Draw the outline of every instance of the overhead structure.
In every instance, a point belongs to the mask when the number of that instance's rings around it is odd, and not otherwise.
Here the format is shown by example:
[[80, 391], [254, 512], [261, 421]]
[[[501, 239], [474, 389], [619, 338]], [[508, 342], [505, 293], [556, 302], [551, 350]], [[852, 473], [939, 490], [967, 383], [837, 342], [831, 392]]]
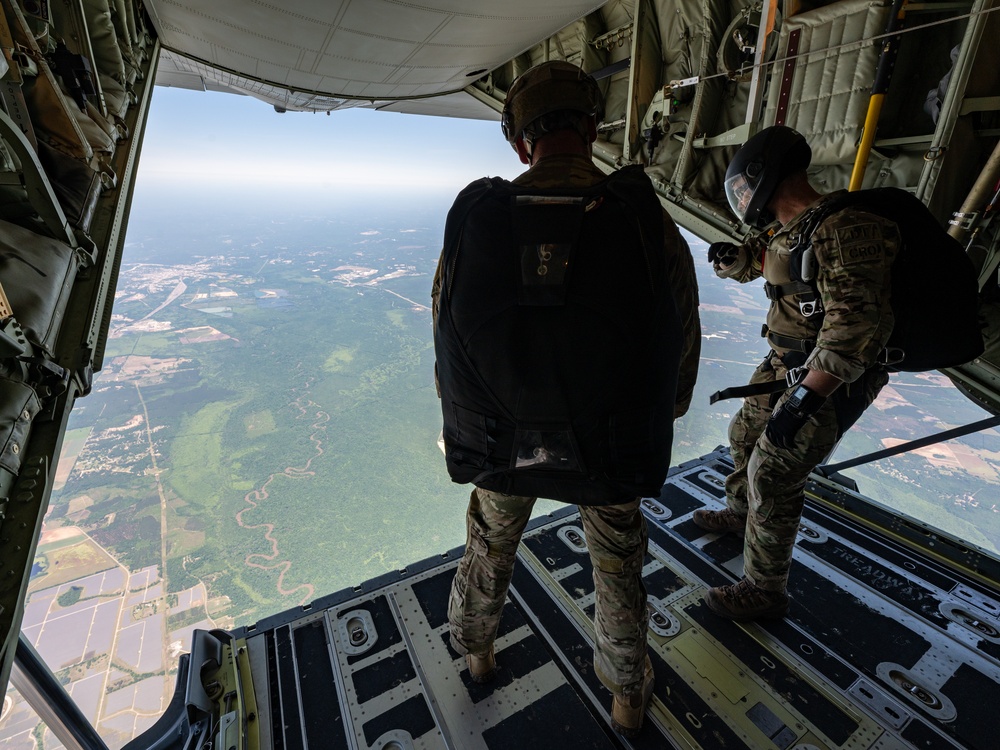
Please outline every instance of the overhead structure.
[[[542, 60], [569, 60], [595, 76], [607, 101], [594, 152], [595, 163], [608, 173], [633, 163], [643, 165], [664, 206], [679, 223], [703, 239], [741, 241], [752, 231], [729, 212], [723, 188], [725, 168], [738, 147], [762, 127], [782, 123], [803, 133], [813, 150], [810, 180], [823, 192], [846, 188], [855, 169], [862, 188], [893, 185], [914, 192], [963, 244], [978, 270], [986, 350], [980, 358], [945, 373], [976, 403], [1000, 415], [1000, 43], [1000, 0], [909, 2], [901, 29], [888, 25], [893, 5], [865, 0], [551, 0], [286, 0], [0, 0], [0, 457], [0, 684], [7, 684], [17, 650], [27, 588], [70, 411], [101, 369], [153, 84], [252, 95], [290, 116], [352, 107], [496, 120], [513, 79]], [[966, 695], [979, 696], [979, 672], [993, 680], [1000, 640], [1000, 574], [994, 557], [878, 507], [852, 492], [835, 489], [828, 493], [862, 530], [824, 517], [818, 548], [832, 537], [866, 559], [884, 555], [884, 570], [922, 572], [934, 596], [901, 605], [905, 622], [916, 634], [965, 628], [985, 633], [993, 652], [980, 658]], [[859, 666], [858, 695], [830, 702], [853, 723], [843, 737], [875, 738], [869, 718], [883, 704], [903, 727], [926, 695], [954, 688], [936, 683], [924, 692], [910, 666]], [[660, 565], [688, 565], [681, 589], [663, 590], [663, 607], [680, 606], [685, 624], [700, 617], [695, 588], [726, 574], [684, 545], [698, 543], [728, 570], [732, 562], [712, 542], [684, 538], [684, 521], [667, 523], [695, 508], [674, 492], [675, 505], [647, 511], [668, 530]], [[239, 669], [276, 663], [273, 680], [287, 680], [295, 655], [283, 619], [248, 657], [236, 650]], [[990, 736], [989, 727], [956, 725], [947, 711], [920, 723], [913, 745]], [[232, 637], [199, 639], [191, 664], [221, 667]], [[869, 591], [855, 608], [858, 637], [875, 631], [866, 619], [878, 607], [890, 621], [898, 610]], [[940, 682], [951, 674], [966, 677], [949, 645], [923, 673]], [[188, 716], [217, 715], [221, 702], [193, 690]], [[291, 697], [279, 709], [296, 712], [307, 696], [269, 681], [270, 698]], [[888, 27], [895, 42], [892, 77], [877, 74]], [[792, 712], [776, 725], [770, 708], [746, 719], [783, 731], [796, 725]], [[666, 694], [658, 703], [665, 736], [679, 737]], [[740, 683], [718, 657], [705, 660], [729, 688]], [[707, 659], [705, 644], [696, 641], [670, 659]], [[744, 654], [762, 641], [741, 631], [729, 633]], [[692, 484], [718, 499], [717, 477], [706, 481], [698, 470]], [[297, 639], [324, 635], [311, 620], [295, 626]], [[580, 637], [588, 629], [586, 606], [567, 625]], [[805, 611], [797, 625], [837, 636]], [[237, 732], [237, 719], [227, 714], [215, 743]], [[929, 557], [906, 568], [913, 546]], [[839, 654], [821, 665], [843, 675]], [[837, 695], [829, 674], [815, 690]], [[847, 553], [829, 551], [828, 564], [843, 565]], [[892, 543], [875, 540], [860, 539], [873, 528]], [[882, 99], [878, 115], [870, 105], [873, 90]], [[844, 601], [833, 585], [829, 607]], [[307, 647], [326, 654], [325, 644], [308, 640]], [[816, 731], [802, 746], [823, 745]], [[379, 747], [408, 746], [392, 737]], [[932, 600], [941, 617], [921, 607]], [[567, 568], [554, 581], [580, 574]], [[521, 588], [537, 588], [538, 575]]]
[[[165, 51], [156, 83], [189, 88], [242, 91], [288, 111], [326, 111], [358, 106], [475, 118], [493, 118], [492, 111], [465, 97], [448, 97], [600, 6], [592, 0], [566, 0], [550, 3], [523, 0], [495, 3], [436, 0], [414, 3], [391, 0], [311, 0], [276, 4], [230, 0], [207, 3], [192, 0], [145, 2], [152, 24]], [[421, 100], [411, 111], [406, 102]]]

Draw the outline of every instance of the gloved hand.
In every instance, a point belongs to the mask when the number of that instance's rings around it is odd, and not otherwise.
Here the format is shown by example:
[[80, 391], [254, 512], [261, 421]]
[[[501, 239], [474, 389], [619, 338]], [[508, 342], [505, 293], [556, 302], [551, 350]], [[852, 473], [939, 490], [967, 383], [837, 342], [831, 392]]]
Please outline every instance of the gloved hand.
[[792, 449], [797, 435], [808, 419], [818, 411], [826, 401], [826, 397], [820, 395], [804, 385], [798, 385], [794, 389], [788, 399], [775, 410], [769, 419], [765, 428], [766, 437], [778, 447], [787, 450]]
[[710, 245], [708, 252], [708, 260], [716, 268], [725, 268], [735, 263], [739, 256], [739, 247], [733, 243], [727, 242], [715, 242]]

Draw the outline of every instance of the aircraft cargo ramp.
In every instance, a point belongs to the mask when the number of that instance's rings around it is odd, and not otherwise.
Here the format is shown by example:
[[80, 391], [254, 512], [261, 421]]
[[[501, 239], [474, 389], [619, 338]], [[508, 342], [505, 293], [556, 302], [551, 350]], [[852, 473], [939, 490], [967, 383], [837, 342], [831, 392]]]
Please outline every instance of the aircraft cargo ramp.
[[222, 748], [338, 748], [504, 750], [515, 748], [794, 748], [798, 750], [845, 748], [996, 748], [996, 706], [1000, 705], [1000, 592], [983, 581], [996, 580], [993, 559], [938, 535], [924, 539], [925, 552], [905, 540], [922, 535], [919, 526], [904, 527], [898, 515], [888, 533], [875, 532], [849, 510], [861, 497], [826, 479], [811, 483], [790, 581], [791, 608], [785, 620], [741, 625], [714, 616], [702, 602], [704, 588], [737, 580], [741, 569], [742, 539], [704, 533], [689, 520], [694, 509], [722, 507], [729, 457], [721, 451], [675, 469], [659, 497], [645, 502], [650, 544], [644, 572], [651, 610], [649, 647], [657, 678], [654, 696], [642, 735], [629, 742], [609, 729], [610, 696], [592, 670], [594, 592], [589, 559], [575, 507], [535, 521], [525, 536], [497, 642], [498, 679], [486, 686], [473, 683], [461, 657], [449, 647], [446, 614], [448, 592], [460, 549], [227, 634], [198, 631], [190, 665], [200, 664], [201, 681], [180, 679], [173, 707], [151, 731], [128, 747], [152, 747], [154, 732], [162, 735], [160, 747], [181, 747], [196, 734]]

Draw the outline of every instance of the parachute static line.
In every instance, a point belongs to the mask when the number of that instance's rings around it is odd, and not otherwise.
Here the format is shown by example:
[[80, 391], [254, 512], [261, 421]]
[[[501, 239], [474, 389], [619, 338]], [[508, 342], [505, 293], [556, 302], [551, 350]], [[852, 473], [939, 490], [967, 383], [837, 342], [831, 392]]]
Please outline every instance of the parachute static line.
[[956, 438], [1000, 425], [1000, 415], [989, 418], [904, 443], [894, 447], [867, 454], [842, 462], [817, 466], [815, 471], [825, 477], [829, 476], [841, 470], [854, 467]]

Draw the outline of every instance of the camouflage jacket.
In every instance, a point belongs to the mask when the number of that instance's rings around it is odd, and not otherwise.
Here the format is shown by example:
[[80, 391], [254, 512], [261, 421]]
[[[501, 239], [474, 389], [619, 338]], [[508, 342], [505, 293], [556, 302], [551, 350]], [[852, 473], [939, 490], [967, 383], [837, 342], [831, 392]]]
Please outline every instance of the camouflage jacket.
[[[698, 289], [692, 256], [687, 244], [669, 215], [664, 211], [664, 238], [663, 243], [671, 285], [684, 334], [684, 339], [677, 388], [674, 417], [678, 418], [686, 413], [692, 399], [700, 357], [701, 335]], [[588, 157], [580, 155], [550, 156], [542, 160], [512, 181], [516, 185], [542, 188], [561, 187], [583, 187], [597, 183], [606, 177]], [[436, 321], [441, 280], [440, 262], [434, 278], [431, 295], [433, 314]]]
[[[845, 382], [852, 382], [873, 365], [888, 340], [894, 321], [890, 302], [890, 268], [900, 244], [899, 232], [892, 222], [858, 207], [849, 207], [831, 214], [813, 232], [811, 241], [816, 263], [814, 282], [822, 308], [822, 313], [809, 316], [803, 314], [800, 304], [807, 296], [792, 294], [773, 299], [767, 317], [767, 326], [770, 333], [816, 342], [806, 361], [806, 366], [832, 375]], [[763, 276], [772, 285], [783, 285], [793, 280], [790, 264], [792, 252], [809, 220], [812, 210], [841, 193], [834, 193], [822, 198], [780, 229], [764, 247], [759, 241], [742, 246], [736, 262], [718, 274], [745, 282]], [[771, 347], [781, 355], [790, 350], [771, 339]]]

